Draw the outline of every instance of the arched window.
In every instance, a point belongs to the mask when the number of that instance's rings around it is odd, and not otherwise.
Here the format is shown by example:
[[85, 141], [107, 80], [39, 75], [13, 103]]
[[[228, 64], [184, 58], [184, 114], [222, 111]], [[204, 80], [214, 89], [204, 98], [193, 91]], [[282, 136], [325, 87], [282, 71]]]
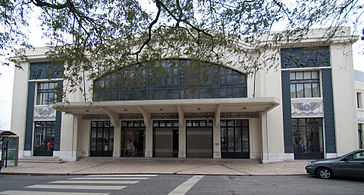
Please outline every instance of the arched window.
[[193, 60], [162, 60], [159, 61], [137, 65], [131, 67], [123, 68], [117, 71], [107, 74], [100, 78], [94, 81], [94, 92], [93, 97], [95, 101], [135, 100], [151, 100], [174, 99], [191, 99], [214, 98], [234, 98], [247, 97], [247, 82], [246, 75], [237, 71], [221, 66], [215, 64], [192, 61]]

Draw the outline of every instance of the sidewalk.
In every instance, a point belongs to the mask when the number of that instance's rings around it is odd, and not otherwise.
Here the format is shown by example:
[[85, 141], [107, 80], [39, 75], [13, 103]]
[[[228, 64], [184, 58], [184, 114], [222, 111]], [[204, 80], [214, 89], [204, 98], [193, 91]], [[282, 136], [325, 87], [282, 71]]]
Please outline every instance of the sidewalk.
[[181, 174], [216, 175], [299, 175], [306, 174], [304, 167], [310, 161], [304, 160], [300, 160], [265, 164], [261, 164], [259, 160], [241, 159], [187, 159], [165, 158], [114, 158], [88, 157], [75, 162], [53, 163], [26, 163], [20, 162], [17, 167], [10, 167], [1, 169], [1, 174], [23, 174], [40, 175], [44, 174], [51, 175], [69, 175], [92, 174]]

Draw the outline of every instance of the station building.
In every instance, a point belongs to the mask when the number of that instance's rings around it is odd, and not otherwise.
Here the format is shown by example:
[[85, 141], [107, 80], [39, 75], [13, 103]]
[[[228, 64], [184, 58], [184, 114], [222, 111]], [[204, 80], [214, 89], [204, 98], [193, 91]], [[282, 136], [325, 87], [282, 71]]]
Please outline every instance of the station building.
[[[192, 87], [189, 83], [190, 77], [199, 78], [198, 72], [193, 72], [194, 61], [187, 59], [161, 59], [156, 63], [167, 70], [162, 77], [147, 69], [137, 72], [141, 69], [133, 66], [105, 74], [96, 80], [85, 80], [85, 90], [66, 94], [67, 101], [62, 100], [56, 93], [56, 89], [68, 87], [61, 74], [50, 74], [52, 65], [47, 59], [45, 53], [48, 48], [38, 48], [26, 51], [28, 61], [20, 63], [22, 68], [15, 70], [11, 128], [20, 137], [19, 156], [53, 156], [68, 161], [74, 161], [82, 157], [95, 156], [118, 157], [225, 158], [261, 159], [263, 163], [300, 159], [319, 159], [333, 157], [357, 149], [359, 137], [352, 55], [352, 45], [357, 39], [348, 28], [343, 28], [329, 41], [321, 36], [326, 29], [311, 30], [302, 41], [295, 43], [283, 43], [275, 48], [264, 52], [278, 53], [279, 60], [266, 61], [267, 66], [249, 75], [242, 69], [224, 64], [219, 64], [204, 62], [199, 64], [206, 67], [207, 77]], [[135, 85], [129, 85], [130, 80], [144, 77], [136, 76], [141, 72], [147, 77], [159, 77], [157, 84], [145, 82]], [[118, 79], [121, 74], [127, 74], [129, 79]], [[52, 99], [59, 99], [58, 103], [52, 104]], [[88, 98], [83, 98], [84, 91]]]

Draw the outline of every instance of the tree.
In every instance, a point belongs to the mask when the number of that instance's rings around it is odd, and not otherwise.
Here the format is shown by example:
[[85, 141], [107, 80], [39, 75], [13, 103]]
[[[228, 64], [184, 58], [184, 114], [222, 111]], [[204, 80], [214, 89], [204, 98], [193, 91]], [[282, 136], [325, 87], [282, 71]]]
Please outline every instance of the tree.
[[[25, 30], [32, 18], [28, 18], [29, 13], [36, 7], [41, 8], [40, 18], [44, 35], [51, 39], [49, 45], [51, 49], [48, 54], [53, 61], [65, 65], [66, 77], [72, 87], [79, 86], [83, 76], [82, 72], [88, 72], [88, 77], [92, 79], [98, 77], [106, 72], [113, 71], [132, 64], [141, 64], [146, 61], [150, 62], [163, 58], [186, 58], [212, 62], [230, 64], [250, 72], [265, 66], [257, 60], [262, 57], [260, 51], [270, 48], [282, 41], [299, 41], [310, 28], [322, 26], [330, 27], [326, 37], [332, 37], [336, 32], [336, 27], [352, 22], [358, 24], [364, 12], [363, 7], [363, 2], [359, 0], [301, 0], [297, 1], [271, 0], [151, 0], [147, 1], [129, 0], [3, 0], [0, 5], [1, 12], [0, 16], [4, 30], [0, 34], [0, 48], [14, 53], [17, 46], [31, 47], [27, 42]], [[276, 25], [283, 26], [283, 33], [269, 33]], [[230, 54], [238, 54], [238, 60], [229, 60]], [[273, 54], [270, 58], [277, 57]], [[21, 52], [16, 55], [21, 56]]]

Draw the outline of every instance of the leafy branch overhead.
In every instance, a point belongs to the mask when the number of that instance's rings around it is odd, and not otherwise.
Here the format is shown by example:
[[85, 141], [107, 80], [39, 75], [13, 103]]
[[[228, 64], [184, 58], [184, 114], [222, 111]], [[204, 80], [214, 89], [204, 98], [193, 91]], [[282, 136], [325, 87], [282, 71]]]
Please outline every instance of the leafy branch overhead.
[[[42, 21], [42, 29], [45, 37], [49, 39], [49, 46], [52, 46], [48, 56], [53, 60], [66, 65], [66, 76], [71, 86], [78, 86], [83, 78], [81, 72], [86, 71], [91, 79], [98, 77], [106, 72], [118, 69], [133, 64], [165, 58], [185, 58], [230, 65], [248, 72], [254, 69], [272, 66], [264, 64], [265, 58], [276, 58], [276, 55], [264, 56], [262, 50], [270, 48], [280, 41], [292, 41], [302, 38], [308, 29], [321, 26], [332, 27], [353, 23], [358, 24], [363, 16], [363, 1], [357, 0], [300, 0], [294, 1], [272, 0], [141, 0], [4, 0], [0, 4], [2, 26], [4, 30], [0, 32], [0, 46], [5, 56], [15, 52], [15, 48], [20, 46], [31, 47], [27, 41], [26, 33], [29, 22], [36, 19], [28, 16], [33, 11], [40, 12], [38, 20]], [[273, 29], [282, 28], [285, 33], [268, 33]], [[335, 32], [334, 28], [327, 33], [331, 36]], [[237, 56], [233, 60], [231, 55]]]

